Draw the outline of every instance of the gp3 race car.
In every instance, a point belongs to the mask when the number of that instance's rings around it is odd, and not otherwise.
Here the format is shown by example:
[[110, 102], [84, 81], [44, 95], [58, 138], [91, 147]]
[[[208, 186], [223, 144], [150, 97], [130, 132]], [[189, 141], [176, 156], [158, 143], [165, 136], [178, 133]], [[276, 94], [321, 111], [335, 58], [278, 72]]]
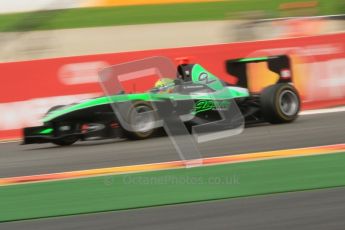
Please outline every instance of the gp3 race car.
[[[160, 79], [151, 90], [141, 93], [127, 94], [123, 92], [116, 95], [106, 96], [95, 98], [69, 105], [58, 105], [51, 108], [43, 118], [43, 126], [24, 128], [23, 144], [44, 143], [52, 143], [62, 146], [70, 145], [78, 141], [93, 140], [112, 138], [146, 139], [155, 136], [162, 131], [161, 127], [151, 126], [149, 121], [157, 119], [153, 104], [161, 106], [168, 102], [175, 101], [180, 103], [187, 102], [193, 102], [181, 107], [174, 107], [172, 113], [176, 112], [180, 115], [191, 114], [183, 121], [190, 132], [192, 126], [219, 120], [218, 110], [224, 110], [234, 101], [237, 105], [242, 116], [246, 123], [268, 122], [273, 124], [293, 122], [297, 117], [300, 110], [300, 97], [292, 82], [292, 74], [289, 57], [284, 55], [254, 58], [231, 59], [225, 62], [227, 73], [238, 78], [237, 84], [233, 85], [226, 83], [215, 76], [198, 64], [180, 64], [177, 68], [177, 76], [174, 80]], [[266, 87], [258, 93], [253, 93], [248, 90], [248, 64], [262, 62], [266, 63], [269, 70], [278, 76], [277, 81]], [[124, 127], [114, 112], [112, 105], [120, 105], [130, 102], [130, 106], [123, 115], [127, 123], [140, 128], [132, 130]], [[149, 111], [153, 111], [150, 117], [139, 115]], [[256, 76], [262, 78], [266, 76]]]

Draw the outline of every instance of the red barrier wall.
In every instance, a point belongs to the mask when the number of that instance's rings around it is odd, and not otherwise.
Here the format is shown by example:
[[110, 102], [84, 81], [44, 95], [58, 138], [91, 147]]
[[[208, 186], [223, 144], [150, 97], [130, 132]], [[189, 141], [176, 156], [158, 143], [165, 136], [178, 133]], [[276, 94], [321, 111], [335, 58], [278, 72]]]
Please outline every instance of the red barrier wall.
[[[97, 71], [109, 65], [136, 60], [152, 56], [165, 56], [173, 59], [186, 56], [193, 57], [191, 61], [199, 63], [211, 72], [223, 79], [233, 83], [234, 79], [226, 74], [224, 63], [225, 59], [281, 54], [289, 54], [292, 60], [295, 83], [302, 96], [304, 108], [326, 107], [345, 103], [345, 33], [299, 38], [225, 44], [207, 46], [191, 47], [132, 52], [49, 59], [8, 63], [0, 63], [0, 139], [19, 137], [21, 127], [39, 125], [39, 119], [50, 106], [58, 104], [64, 104], [90, 97], [96, 96], [102, 93], [98, 80]], [[251, 74], [255, 76], [250, 86], [254, 88], [263, 83], [254, 79], [263, 79], [264, 72], [258, 67], [253, 66]]]

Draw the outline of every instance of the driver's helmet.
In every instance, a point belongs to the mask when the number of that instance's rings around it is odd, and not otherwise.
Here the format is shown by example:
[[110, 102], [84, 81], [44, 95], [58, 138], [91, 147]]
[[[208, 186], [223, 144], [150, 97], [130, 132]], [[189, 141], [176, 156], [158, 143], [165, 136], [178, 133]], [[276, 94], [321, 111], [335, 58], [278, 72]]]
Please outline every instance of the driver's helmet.
[[160, 88], [169, 86], [174, 85], [174, 81], [172, 79], [168, 78], [162, 78], [155, 83], [155, 88]]
[[156, 82], [155, 85], [155, 91], [158, 93], [171, 93], [173, 90], [175, 84], [173, 80], [174, 79], [166, 78], [162, 78]]

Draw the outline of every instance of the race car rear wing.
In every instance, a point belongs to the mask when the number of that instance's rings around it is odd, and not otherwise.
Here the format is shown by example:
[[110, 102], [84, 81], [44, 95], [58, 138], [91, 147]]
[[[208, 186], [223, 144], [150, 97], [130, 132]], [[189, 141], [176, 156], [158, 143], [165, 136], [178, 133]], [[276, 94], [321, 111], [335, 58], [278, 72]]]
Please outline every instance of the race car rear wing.
[[[267, 62], [269, 70], [274, 72], [278, 74], [280, 79], [275, 83], [287, 83], [292, 81], [292, 71], [290, 65], [290, 58], [286, 55], [279, 55], [277, 56], [270, 56], [262, 57], [250, 58], [230, 59], [225, 62], [226, 66], [226, 70], [229, 74], [238, 78], [238, 81], [236, 85], [243, 87], [248, 88], [248, 77], [247, 72], [248, 68], [247, 63]], [[256, 76], [259, 77], [265, 77], [263, 76]]]

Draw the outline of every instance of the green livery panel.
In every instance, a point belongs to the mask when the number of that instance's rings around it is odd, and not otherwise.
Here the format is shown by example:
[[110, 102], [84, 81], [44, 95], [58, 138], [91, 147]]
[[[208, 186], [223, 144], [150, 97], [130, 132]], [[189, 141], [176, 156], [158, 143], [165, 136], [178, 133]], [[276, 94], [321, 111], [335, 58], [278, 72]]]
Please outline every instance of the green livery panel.
[[[212, 93], [195, 94], [185, 95], [176, 93], [162, 94], [151, 93], [133, 94], [124, 94], [116, 95], [108, 97], [101, 97], [84, 101], [76, 104], [69, 105], [53, 111], [49, 113], [43, 118], [42, 122], [48, 122], [58, 117], [75, 111], [97, 106], [107, 104], [123, 102], [128, 101], [151, 101], [174, 100], [204, 100], [208, 101], [221, 100], [227, 100], [240, 97], [246, 97], [250, 95], [247, 91], [243, 91], [243, 89], [237, 89], [237, 87], [223, 87], [223, 89]], [[209, 108], [216, 106], [215, 105], [211, 106], [210, 102]]]

